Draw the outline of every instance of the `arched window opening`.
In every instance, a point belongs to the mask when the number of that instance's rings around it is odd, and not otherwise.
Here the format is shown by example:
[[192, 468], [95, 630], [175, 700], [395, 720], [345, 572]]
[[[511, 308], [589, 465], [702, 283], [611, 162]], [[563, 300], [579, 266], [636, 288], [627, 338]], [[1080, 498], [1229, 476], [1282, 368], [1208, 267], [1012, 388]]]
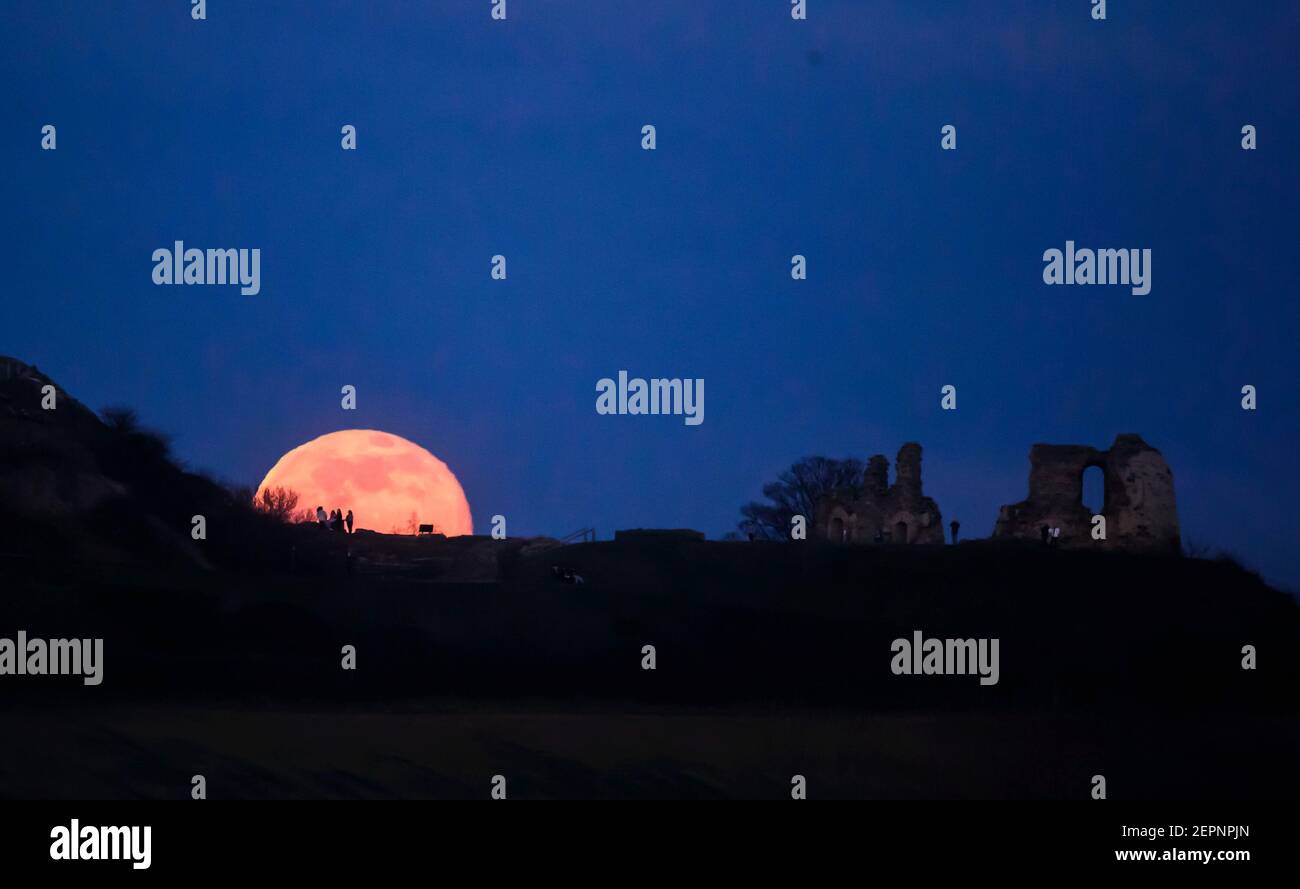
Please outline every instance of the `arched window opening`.
[[1082, 504], [1088, 510], [1090, 515], [1096, 515], [1103, 514], [1105, 505], [1104, 500], [1104, 472], [1101, 466], [1089, 466], [1083, 471], [1082, 482]]

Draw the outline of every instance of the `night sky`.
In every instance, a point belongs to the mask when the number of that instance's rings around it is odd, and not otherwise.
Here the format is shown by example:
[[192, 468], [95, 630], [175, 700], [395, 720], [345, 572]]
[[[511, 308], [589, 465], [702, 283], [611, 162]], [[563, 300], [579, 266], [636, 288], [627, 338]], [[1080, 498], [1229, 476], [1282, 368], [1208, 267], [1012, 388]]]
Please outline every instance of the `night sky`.
[[[209, 0], [207, 21], [192, 21], [187, 0], [113, 3], [7, 2], [0, 11], [0, 218], [5, 271], [0, 307], [0, 352], [34, 363], [88, 406], [132, 405], [146, 424], [170, 434], [186, 465], [253, 486], [287, 449], [341, 427], [379, 428], [417, 441], [448, 463], [465, 487], [479, 532], [504, 513], [511, 534], [565, 534], [579, 528], [690, 527], [721, 536], [767, 480], [800, 456], [893, 456], [905, 440], [923, 443], [925, 489], [967, 537], [991, 534], [999, 505], [1024, 498], [1032, 442], [1109, 445], [1118, 432], [1137, 432], [1162, 452], [1174, 471], [1184, 540], [1231, 552], [1275, 582], [1297, 590], [1297, 236], [1300, 9], [1294, 2], [1110, 2], [1107, 22], [1092, 21], [1089, 0], [885, 2], [810, 0], [808, 21], [792, 21], [786, 1], [509, 0], [507, 21], [492, 21], [489, 1], [259, 3]], [[241, 297], [236, 287], [154, 287], [151, 251], [180, 239], [190, 246], [261, 248], [261, 294]], [[705, 379], [705, 420], [596, 415], [596, 381], [626, 368], [632, 375]], [[1042, 252], [1070, 239], [1084, 246], [1152, 249], [1152, 289], [1044, 286]], [[940, 151], [940, 127], [958, 126], [958, 151]], [[793, 253], [808, 256], [809, 280], [790, 280]], [[58, 150], [40, 151], [41, 126], [58, 126]], [[1241, 150], [1241, 126], [1258, 126], [1259, 150]], [[358, 151], [340, 150], [342, 125], [358, 127]], [[942, 385], [958, 387], [958, 410], [940, 411]], [[507, 256], [509, 280], [490, 280], [490, 258]], [[358, 411], [340, 410], [342, 385], [357, 386]], [[641, 151], [641, 126], [657, 126], [658, 150]], [[1244, 384], [1258, 387], [1259, 410], [1240, 409]]]

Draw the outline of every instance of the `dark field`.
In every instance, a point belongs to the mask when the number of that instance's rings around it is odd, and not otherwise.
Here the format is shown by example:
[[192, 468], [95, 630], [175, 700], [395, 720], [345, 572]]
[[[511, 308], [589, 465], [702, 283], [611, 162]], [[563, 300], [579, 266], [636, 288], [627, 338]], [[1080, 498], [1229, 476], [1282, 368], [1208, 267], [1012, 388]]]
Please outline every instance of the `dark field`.
[[[158, 569], [145, 564], [7, 559], [0, 627], [40, 636], [105, 638], [104, 684], [90, 689], [71, 677], [5, 677], [7, 709], [0, 739], [0, 795], [11, 797], [185, 797], [193, 773], [207, 776], [210, 797], [485, 797], [493, 774], [507, 775], [511, 797], [788, 797], [791, 774], [807, 775], [811, 795], [824, 797], [1087, 798], [1092, 774], [1106, 774], [1111, 798], [1293, 797], [1300, 791], [1299, 614], [1295, 601], [1231, 562], [971, 544], [907, 548], [671, 541], [608, 542], [546, 549], [539, 542], [334, 536], [307, 527], [294, 529], [294, 559], [278, 574]], [[915, 630], [930, 636], [1000, 638], [1000, 682], [982, 687], [976, 676], [894, 676], [889, 642]], [[578, 571], [586, 583], [562, 584], [549, 571], [556, 564]], [[1244, 643], [1259, 649], [1259, 670], [1239, 667]], [[357, 670], [340, 669], [343, 645], [357, 646]], [[656, 646], [657, 670], [640, 669], [644, 644]]]
[[529, 702], [506, 703], [427, 702], [402, 709], [235, 710], [220, 708], [127, 709], [123, 712], [66, 708], [11, 716], [0, 745], [0, 784], [6, 798], [113, 798], [188, 799], [192, 774], [206, 775], [209, 798], [487, 798], [492, 775], [506, 775], [511, 798], [789, 798], [791, 775], [804, 774], [812, 799], [1088, 799], [1092, 774], [1106, 774], [1109, 799], [1293, 799], [1300, 784], [1295, 752], [1300, 744], [1300, 720], [1037, 714], [874, 714], [776, 708], [767, 710], [629, 707], [615, 703]]

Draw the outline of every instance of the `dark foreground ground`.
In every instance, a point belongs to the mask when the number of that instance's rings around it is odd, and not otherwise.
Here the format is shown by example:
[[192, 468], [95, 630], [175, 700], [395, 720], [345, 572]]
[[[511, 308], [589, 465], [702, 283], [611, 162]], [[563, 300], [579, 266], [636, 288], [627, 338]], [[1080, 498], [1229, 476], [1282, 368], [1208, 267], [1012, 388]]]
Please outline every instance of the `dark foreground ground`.
[[[187, 798], [193, 774], [205, 775], [210, 797], [487, 797], [493, 774], [506, 776], [511, 797], [788, 797], [791, 775], [806, 775], [811, 797], [1088, 799], [1093, 774], [1105, 774], [1109, 798], [1300, 798], [1300, 614], [1295, 601], [1229, 561], [969, 545], [930, 548], [642, 541], [551, 548], [517, 541], [350, 540], [304, 528], [283, 571], [196, 570], [30, 558], [3, 559], [0, 636], [103, 637], [105, 683], [92, 689], [64, 677], [0, 677], [0, 798]], [[896, 676], [889, 670], [891, 641], [917, 630], [928, 636], [999, 638], [1001, 680], [986, 688], [973, 676]], [[556, 564], [583, 574], [581, 586], [553, 579]], [[1257, 647], [1259, 669], [1241, 670], [1241, 647]], [[640, 669], [645, 644], [656, 646], [658, 669]], [[357, 670], [340, 669], [344, 645], [356, 646]]]
[[188, 798], [193, 774], [206, 776], [209, 798], [488, 798], [492, 775], [505, 775], [510, 798], [789, 798], [792, 774], [805, 775], [811, 799], [1089, 799], [1092, 775], [1105, 774], [1109, 799], [1295, 799], [1300, 792], [1300, 721], [1294, 718], [1206, 719], [1169, 717], [1021, 714], [861, 714], [787, 709], [779, 711], [673, 709], [538, 702], [497, 706], [437, 702], [411, 709], [262, 711], [192, 708], [97, 711], [61, 710], [11, 716], [0, 744], [0, 783], [5, 798]]

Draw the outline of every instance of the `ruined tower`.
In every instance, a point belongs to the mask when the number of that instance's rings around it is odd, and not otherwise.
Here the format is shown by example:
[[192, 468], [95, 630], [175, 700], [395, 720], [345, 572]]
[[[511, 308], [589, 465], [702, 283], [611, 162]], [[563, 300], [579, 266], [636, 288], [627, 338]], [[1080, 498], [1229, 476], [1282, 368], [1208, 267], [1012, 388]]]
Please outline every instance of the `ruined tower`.
[[[1061, 528], [1061, 546], [1179, 551], [1181, 544], [1172, 473], [1160, 453], [1135, 434], [1120, 434], [1109, 450], [1102, 451], [1088, 446], [1035, 444], [1030, 451], [1029, 495], [1026, 500], [1001, 507], [993, 537], [1039, 540], [1042, 526]], [[1102, 468], [1104, 479], [1104, 500], [1099, 514], [1105, 518], [1105, 540], [1093, 538], [1093, 513], [1082, 504], [1082, 482], [1084, 470], [1094, 466]]]
[[820, 539], [843, 543], [855, 542], [926, 543], [943, 544], [944, 538], [941, 514], [935, 501], [923, 494], [921, 474], [922, 446], [914, 442], [903, 445], [897, 456], [895, 484], [888, 484], [888, 460], [881, 454], [870, 458], [859, 490], [825, 498], [818, 505], [814, 523], [815, 534]]
[[874, 497], [884, 497], [887, 493], [889, 484], [888, 479], [888, 460], [882, 455], [875, 455], [869, 459], [865, 475], [864, 487], [867, 494]]

